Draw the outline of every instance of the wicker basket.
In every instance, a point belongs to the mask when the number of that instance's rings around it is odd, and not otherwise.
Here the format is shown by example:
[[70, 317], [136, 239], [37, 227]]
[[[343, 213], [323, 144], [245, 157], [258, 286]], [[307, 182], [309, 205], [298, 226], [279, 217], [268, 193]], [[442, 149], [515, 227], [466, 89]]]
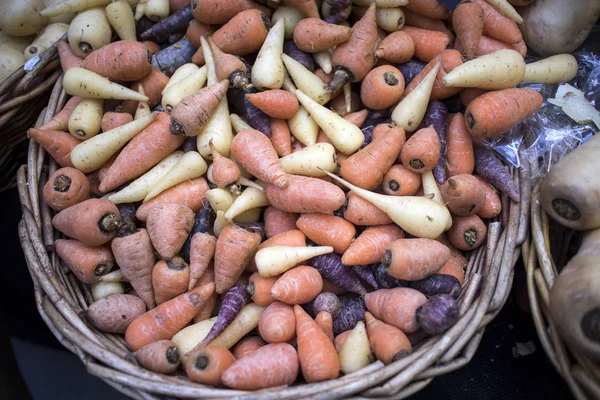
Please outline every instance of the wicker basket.
[[522, 244], [522, 252], [526, 270], [528, 293], [534, 323], [541, 343], [550, 360], [558, 372], [562, 375], [574, 396], [577, 400], [590, 399], [600, 399], [600, 364], [591, 360], [570, 348], [564, 343], [549, 316], [549, 291], [558, 275], [558, 271], [567, 263], [571, 247], [581, 238], [573, 231], [560, 225], [551, 219], [543, 210], [539, 201], [541, 179], [533, 187], [531, 198], [531, 236]]
[[[471, 360], [480, 342], [486, 325], [497, 315], [509, 295], [513, 277], [513, 267], [520, 255], [521, 245], [528, 235], [529, 203], [530, 186], [528, 170], [523, 168], [515, 177], [520, 186], [522, 201], [518, 204], [503, 196], [503, 214], [489, 223], [487, 244], [470, 254], [463, 291], [459, 300], [461, 317], [458, 322], [443, 335], [421, 339], [411, 355], [388, 366], [376, 362], [361, 370], [332, 381], [275, 388], [248, 394], [238, 391], [208, 387], [188, 381], [184, 374], [169, 376], [151, 372], [138, 366], [121, 336], [103, 333], [90, 326], [80, 315], [93, 300], [88, 286], [81, 283], [59, 261], [53, 249], [54, 239], [58, 237], [51, 224], [51, 212], [39, 194], [46, 179], [57, 168], [53, 160], [44, 160], [44, 152], [32, 140], [29, 145], [28, 163], [19, 169], [17, 176], [23, 218], [19, 225], [19, 235], [34, 286], [36, 303], [40, 314], [57, 339], [69, 350], [79, 356], [89, 372], [125, 394], [138, 399], [153, 399], [167, 396], [181, 398], [197, 398], [236, 397], [270, 399], [326, 398], [330, 399], [346, 397], [396, 399], [404, 398], [422, 389], [437, 376], [459, 369]], [[38, 124], [50, 119], [55, 111], [60, 109], [66, 98], [59, 79], [53, 90], [48, 107], [40, 116]]]
[[26, 159], [28, 151], [27, 146], [28, 142], [25, 131], [32, 126], [40, 112], [48, 103], [48, 92], [59, 78], [61, 74], [60, 63], [57, 57], [57, 49], [55, 44], [39, 55], [31, 59], [23, 66], [8, 77], [5, 81], [0, 83], [0, 146], [2, 150], [0, 157], [0, 192], [16, 186], [16, 172], [19, 167]]

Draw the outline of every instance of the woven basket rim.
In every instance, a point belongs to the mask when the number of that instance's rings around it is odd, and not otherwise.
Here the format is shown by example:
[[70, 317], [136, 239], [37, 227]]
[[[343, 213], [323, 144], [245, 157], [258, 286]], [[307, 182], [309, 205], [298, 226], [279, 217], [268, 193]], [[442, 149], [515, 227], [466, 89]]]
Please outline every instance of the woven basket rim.
[[[80, 315], [93, 300], [88, 286], [81, 283], [61, 266], [53, 249], [55, 233], [51, 224], [51, 212], [39, 195], [46, 179], [57, 167], [53, 159], [45, 161], [45, 151], [33, 141], [29, 141], [28, 164], [21, 167], [16, 175], [23, 215], [19, 225], [19, 236], [34, 286], [34, 292], [38, 311], [56, 338], [69, 350], [80, 358], [89, 373], [99, 377], [117, 390], [133, 398], [154, 400], [158, 394], [182, 398], [219, 397], [253, 399], [341, 398], [349, 396], [359, 399], [383, 398], [400, 399], [415, 393], [429, 384], [434, 377], [456, 370], [469, 362], [475, 353], [487, 324], [498, 314], [508, 297], [512, 283], [514, 266], [520, 256], [521, 246], [528, 235], [530, 180], [528, 167], [512, 171], [521, 193], [521, 203], [516, 203], [504, 195], [502, 215], [489, 222], [487, 242], [470, 254], [461, 296], [459, 321], [443, 335], [429, 338], [416, 346], [412, 354], [387, 366], [378, 361], [356, 372], [331, 381], [274, 388], [253, 392], [246, 392], [209, 387], [188, 381], [184, 376], [171, 376], [154, 373], [139, 367], [121, 336], [99, 332], [84, 321]], [[41, 114], [37, 125], [47, 122], [66, 101], [60, 78], [54, 87], [48, 106]]]

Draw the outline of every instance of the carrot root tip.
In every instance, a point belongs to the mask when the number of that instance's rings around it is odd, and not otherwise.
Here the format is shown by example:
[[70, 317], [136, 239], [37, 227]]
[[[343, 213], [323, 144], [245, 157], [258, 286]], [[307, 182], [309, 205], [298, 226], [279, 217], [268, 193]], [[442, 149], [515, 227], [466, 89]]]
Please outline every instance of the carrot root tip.
[[471, 112], [466, 115], [466, 121], [469, 129], [473, 129], [475, 125], [475, 119]]
[[92, 52], [93, 50], [93, 48], [89, 43], [85, 42], [80, 42], [78, 47], [83, 53], [88, 54]]
[[389, 250], [385, 250], [385, 251], [382, 257], [382, 263], [383, 265], [386, 269], [389, 268], [392, 262], [392, 252]]
[[203, 371], [204, 370], [206, 369], [209, 364], [210, 361], [208, 356], [204, 355], [201, 355], [197, 357], [194, 363], [195, 368], [196, 368]]
[[94, 270], [94, 275], [97, 276], [101, 276], [106, 274], [111, 268], [112, 270], [112, 264], [106, 263], [101, 263], [96, 266]]
[[350, 72], [344, 68], [338, 68], [334, 73], [331, 79], [327, 84], [327, 92], [332, 93], [336, 92], [338, 90], [348, 82], [350, 81], [352, 76]]
[[232, 86], [234, 88], [242, 90], [243, 90], [249, 87], [249, 82], [244, 71], [239, 70], [235, 70], [230, 76], [229, 79]]
[[412, 169], [419, 170], [423, 169], [425, 165], [424, 164], [422, 160], [418, 159], [413, 159], [409, 161], [409, 165]]
[[393, 179], [388, 182], [388, 187], [391, 191], [396, 192], [400, 190], [400, 185], [397, 181]]
[[466, 243], [470, 246], [472, 246], [476, 243], [478, 238], [478, 234], [477, 230], [471, 228], [464, 232], [464, 239]]
[[178, 364], [180, 361], [180, 357], [178, 349], [176, 346], [171, 346], [167, 348], [166, 353], [166, 357], [167, 361], [171, 364]]
[[182, 136], [186, 134], [185, 129], [179, 122], [173, 119], [172, 118], [170, 129], [172, 134], [180, 136]]
[[167, 261], [167, 267], [170, 269], [174, 270], [181, 271], [185, 269], [187, 265], [184, 260], [180, 257], [175, 257], [172, 259]]
[[122, 222], [120, 217], [115, 214], [111, 213], [107, 214], [101, 218], [98, 224], [99, 228], [102, 232], [107, 233], [113, 232], [117, 230], [121, 227]]
[[393, 72], [388, 71], [383, 74], [384, 81], [390, 86], [394, 86], [398, 85], [399, 81], [398, 79]]
[[65, 175], [60, 175], [54, 180], [53, 187], [55, 191], [62, 193], [67, 192], [70, 188], [70, 186], [72, 182], [71, 178]]
[[411, 353], [408, 350], [404, 349], [402, 349], [392, 356], [391, 361], [394, 362], [406, 357], [407, 356]]
[[573, 203], [568, 200], [560, 198], [557, 198], [552, 200], [552, 206], [555, 212], [561, 217], [567, 220], [574, 221], [579, 220], [581, 216], [579, 210]]

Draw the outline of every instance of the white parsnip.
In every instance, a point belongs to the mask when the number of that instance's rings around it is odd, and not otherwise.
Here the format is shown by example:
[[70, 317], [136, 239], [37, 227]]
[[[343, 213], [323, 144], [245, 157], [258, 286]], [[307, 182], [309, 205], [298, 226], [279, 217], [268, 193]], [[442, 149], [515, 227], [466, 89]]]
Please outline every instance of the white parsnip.
[[240, 214], [235, 217], [234, 216], [233, 222], [242, 224], [258, 222], [260, 219], [262, 215], [262, 209], [260, 208], [254, 208], [247, 210]]
[[184, 79], [200, 68], [196, 64], [190, 63], [186, 63], [181, 66], [173, 73], [164, 89], [162, 90], [161, 94], [164, 95], [168, 89], [170, 87], [177, 83], [181, 82]]
[[571, 80], [576, 76], [578, 69], [577, 59], [570, 54], [558, 54], [553, 56], [531, 63], [525, 65], [525, 71], [523, 79], [523, 82], [536, 83], [544, 83], [553, 84], [567, 82]]
[[199, 153], [192, 151], [187, 151], [169, 171], [150, 191], [145, 197], [144, 202], [145, 202], [153, 198], [165, 190], [182, 182], [200, 177], [205, 173], [208, 167], [205, 161]]
[[97, 99], [116, 99], [123, 100], [148, 101], [148, 97], [116, 83], [112, 82], [96, 73], [79, 67], [75, 67], [68, 70], [65, 74], [63, 80], [63, 85], [67, 94], [84, 98]]
[[107, 297], [114, 294], [124, 294], [124, 288], [120, 282], [101, 282], [103, 281], [90, 285], [90, 287], [94, 301], [98, 301], [102, 298]]
[[33, 35], [40, 31], [48, 22], [47, 18], [40, 13], [44, 7], [44, 0], [5, 0], [1, 2], [0, 23], [0, 31], [6, 34], [16, 36], [24, 36]]
[[215, 324], [217, 317], [214, 317], [198, 322], [183, 329], [173, 336], [172, 340], [177, 346], [180, 355], [183, 361], [184, 360], [187, 352], [191, 350], [205, 338], [212, 327]]
[[34, 36], [14, 36], [10, 35], [3, 31], [0, 31], [0, 48], [4, 48], [7, 47], [16, 50], [22, 54], [25, 50], [35, 38]]
[[300, 105], [296, 114], [288, 120], [288, 126], [292, 135], [299, 141], [306, 146], [308, 146], [316, 143], [319, 131], [319, 126], [303, 105]]
[[[83, 11], [91, 8], [98, 7], [102, 6], [103, 7], [111, 3], [114, 0], [65, 0], [44, 9], [40, 12], [41, 15], [50, 17], [55, 16], [66, 13]], [[135, 6], [139, 0], [126, 0], [130, 7]]]
[[28, 47], [24, 51], [25, 58], [28, 60], [42, 53], [50, 47], [66, 33], [67, 33], [69, 25], [64, 23], [52, 23], [54, 24], [47, 25]]
[[205, 194], [206, 199], [208, 200], [212, 208], [215, 212], [220, 211], [224, 213], [230, 208], [233, 203], [233, 198], [231, 194], [228, 190], [220, 188], [215, 188], [207, 191]]
[[253, 303], [249, 303], [243, 307], [235, 318], [227, 328], [216, 338], [208, 345], [220, 346], [229, 349], [232, 347], [247, 334], [258, 326], [260, 317], [265, 309], [265, 307], [261, 307]]
[[138, 21], [145, 16], [145, 12], [146, 6], [148, 0], [140, 0], [135, 9], [134, 20]]
[[[148, 102], [139, 101], [135, 112], [134, 119], [135, 120], [139, 119], [151, 114], [151, 110]], [[145, 91], [142, 84], [138, 82], [137, 86], [138, 86], [137, 90], [141, 95], [145, 95]]]
[[435, 80], [442, 61], [438, 61], [434, 67], [416, 87], [394, 108], [391, 118], [394, 123], [402, 127], [408, 132], [414, 132], [419, 126], [425, 114]]
[[101, 99], [83, 99], [74, 109], [68, 121], [68, 129], [71, 134], [78, 139], [85, 140], [89, 139], [100, 133], [101, 127], [101, 122], [103, 114], [103, 107], [104, 101]]
[[228, 117], [230, 117], [230, 121], [232, 126], [236, 133], [236, 134], [244, 130], [249, 129], [253, 129], [251, 126], [238, 115], [234, 113], [233, 113]]
[[110, 24], [103, 8], [94, 8], [82, 12], [75, 17], [70, 23], [67, 36], [69, 45], [75, 54], [84, 59], [90, 53], [110, 43], [112, 34]]
[[294, 30], [299, 21], [305, 18], [304, 14], [293, 7], [285, 6], [279, 6], [273, 13], [271, 18], [272, 26], [280, 20], [284, 20], [284, 33], [285, 39], [292, 39]]
[[[394, 7], [382, 8], [377, 5], [376, 14], [376, 22], [378, 27], [388, 32], [394, 32], [401, 29], [404, 25], [405, 18], [404, 17], [404, 13], [400, 7]], [[355, 13], [358, 18], [362, 17], [367, 11], [369, 3], [366, 7], [353, 7], [353, 13]]]
[[119, 0], [106, 5], [105, 11], [109, 22], [121, 40], [137, 40], [134, 15], [130, 4], [123, 0]]
[[330, 143], [317, 143], [285, 156], [280, 159], [283, 168], [286, 173], [291, 174], [317, 177], [326, 176], [325, 171], [334, 172], [337, 166], [336, 150]]
[[26, 61], [23, 53], [13, 48], [7, 47], [0, 47], [0, 58], [3, 62], [0, 62], [0, 82], [4, 81], [7, 78], [15, 71], [24, 65], [25, 61]]
[[421, 174], [423, 191], [424, 195], [428, 195], [433, 196], [431, 199], [445, 206], [445, 203], [436, 181], [431, 170]]
[[274, 246], [264, 248], [258, 251], [255, 255], [255, 261], [259, 274], [264, 277], [269, 277], [278, 275], [283, 273], [299, 263], [320, 255], [327, 254], [333, 252], [333, 247], [329, 246], [300, 247], [284, 246]]
[[251, 72], [251, 80], [255, 87], [260, 90], [273, 89], [280, 89], [283, 83], [284, 75], [284, 67], [281, 57], [283, 53], [284, 31], [284, 20], [278, 20], [274, 26], [270, 30], [259, 52]]
[[323, 105], [331, 99], [331, 94], [326, 90], [326, 86], [320, 78], [297, 61], [285, 54], [283, 54], [282, 59], [289, 74], [293, 80], [295, 87], [300, 90], [321, 105]]
[[369, 365], [371, 363], [370, 359], [371, 351], [366, 329], [363, 321], [359, 321], [355, 326], [344, 342], [339, 352], [340, 366], [340, 370], [345, 374], [349, 374]]
[[290, 76], [286, 68], [284, 71], [284, 80], [282, 85], [282, 89], [292, 93], [294, 93], [296, 89], [297, 89]]
[[264, 187], [259, 184], [243, 176], [241, 176], [239, 180], [236, 183], [236, 184], [248, 187], [252, 187], [258, 190], [263, 191], [264, 191]]
[[225, 213], [221, 210], [217, 210], [215, 220], [213, 226], [213, 230], [214, 236], [218, 238], [222, 230], [227, 226], [233, 224], [225, 218]]
[[162, 103], [163, 107], [166, 111], [170, 111], [186, 97], [195, 93], [202, 89], [207, 81], [207, 69], [205, 65], [201, 68], [199, 68], [176, 83], [167, 88], [163, 92]]
[[332, 56], [328, 49], [318, 52], [312, 54], [314, 60], [326, 74], [330, 74], [333, 71]]
[[510, 3], [506, 0], [484, 0], [491, 5], [499, 11], [504, 15], [519, 24], [523, 23], [523, 19], [521, 16]]
[[153, 21], [157, 22], [169, 16], [170, 13], [169, 0], [148, 0], [146, 3], [145, 10], [144, 10], [146, 17]]
[[248, 210], [270, 205], [268, 200], [264, 191], [258, 190], [252, 187], [247, 187], [242, 193], [241, 195], [236, 198], [225, 214], [226, 220], [231, 221], [237, 216]]
[[121, 282], [128, 281], [124, 276], [121, 269], [117, 269], [107, 274], [101, 276], [97, 279], [101, 282]]

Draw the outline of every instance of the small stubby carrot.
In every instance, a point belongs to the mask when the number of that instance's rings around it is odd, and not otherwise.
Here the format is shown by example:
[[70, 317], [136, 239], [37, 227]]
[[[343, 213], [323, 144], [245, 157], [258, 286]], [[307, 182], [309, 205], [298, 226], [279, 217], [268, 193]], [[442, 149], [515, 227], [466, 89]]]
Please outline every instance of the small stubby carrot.
[[403, 280], [418, 280], [423, 279], [436, 272], [444, 266], [450, 257], [450, 251], [446, 246], [435, 240], [422, 238], [416, 238], [414, 239], [400, 239], [390, 243], [385, 250], [382, 259], [382, 263], [390, 276]]
[[349, 192], [346, 204], [344, 208], [343, 218], [356, 225], [362, 226], [383, 225], [390, 224], [393, 222], [389, 216], [374, 205], [353, 192]]
[[66, 208], [61, 211], [53, 217], [52, 222], [54, 228], [68, 236], [81, 242], [89, 246], [99, 246], [107, 242], [114, 237], [121, 224], [121, 220], [119, 211], [116, 206], [107, 200], [97, 199], [89, 199]]
[[59, 239], [55, 241], [55, 249], [57, 254], [61, 259], [81, 282], [91, 284], [99, 282], [99, 278], [111, 271], [115, 263], [114, 259], [110, 251], [103, 246], [88, 246], [76, 240]]
[[168, 114], [160, 112], [156, 117], [145, 129], [134, 137], [122, 150], [102, 181], [99, 189], [103, 192], [107, 192], [116, 188], [126, 182], [140, 176], [162, 160], [183, 144], [185, 137], [181, 136], [171, 135], [169, 128], [171, 119]]
[[405, 25], [423, 29], [438, 31], [446, 33], [450, 33], [449, 29], [445, 25], [443, 20], [436, 18], [432, 18], [413, 11], [405, 7], [403, 10], [405, 21]]
[[416, 173], [406, 168], [401, 164], [394, 164], [383, 177], [382, 185], [382, 189], [385, 194], [400, 196], [413, 196], [421, 186], [421, 174]]
[[450, 15], [450, 12], [448, 8], [438, 0], [414, 0], [404, 7], [414, 12], [431, 18], [440, 19], [448, 19]]
[[376, 318], [388, 324], [400, 329], [403, 333], [408, 334], [414, 333], [418, 331], [420, 327], [415, 315], [416, 310], [427, 301], [426, 296], [414, 289], [403, 287], [389, 289], [380, 289], [365, 295], [364, 299], [366, 307], [371, 314]]
[[263, 215], [265, 226], [265, 230], [267, 238], [270, 238], [280, 233], [290, 230], [296, 229], [296, 221], [298, 218], [298, 214], [287, 212], [280, 210], [273, 206], [269, 206], [264, 210]]
[[486, 36], [511, 44], [515, 44], [519, 42], [523, 39], [521, 32], [516, 22], [505, 16], [487, 2], [484, 0], [473, 0], [473, 2], [479, 5], [482, 9], [484, 15], [483, 22], [483, 32]]
[[474, 152], [472, 138], [467, 129], [465, 119], [462, 113], [456, 113], [449, 116], [449, 125], [447, 143], [447, 162], [446, 169], [448, 178], [461, 174], [472, 174], [474, 169]]
[[466, 124], [470, 134], [475, 138], [482, 139], [488, 139], [502, 134], [507, 132], [532, 115], [541, 107], [543, 100], [542, 94], [532, 89], [514, 88], [488, 92], [480, 96], [471, 102], [465, 111]]
[[152, 41], [148, 40], [141, 41], [142, 44], [144, 44], [150, 53], [151, 54], [155, 54], [159, 52], [161, 50], [160, 45]]
[[190, 276], [188, 288], [190, 290], [195, 286], [198, 281], [203, 275], [207, 269], [214, 254], [216, 243], [216, 238], [208, 233], [198, 232], [192, 236], [190, 248]]
[[161, 260], [152, 268], [152, 279], [156, 305], [161, 304], [187, 291], [190, 275], [190, 269], [188, 264], [180, 257], [176, 256], [168, 260]]
[[221, 377], [224, 371], [232, 365], [236, 360], [232, 353], [226, 348], [218, 346], [207, 346], [209, 347], [200, 348], [193, 350], [189, 353], [185, 362], [185, 370], [188, 377], [191, 381], [218, 387], [222, 385]]
[[279, 301], [273, 301], [261, 315], [258, 328], [261, 338], [268, 343], [274, 343], [289, 342], [294, 339], [296, 332], [296, 321], [294, 313], [293, 306]]
[[44, 200], [49, 207], [57, 211], [60, 211], [75, 204], [79, 203], [87, 199], [90, 194], [90, 184], [87, 177], [77, 169], [69, 167], [59, 169], [49, 176], [47, 181], [43, 189], [43, 194]]
[[136, 212], [136, 217], [141, 221], [146, 221], [151, 209], [158, 204], [177, 203], [185, 205], [191, 209], [196, 214], [201, 208], [205, 197], [205, 193], [209, 190], [208, 182], [202, 177], [193, 179], [188, 180], [174, 186], [166, 190], [150, 200], [140, 205]]
[[298, 111], [299, 105], [297, 98], [291, 93], [285, 90], [277, 89], [254, 93], [247, 93], [245, 96], [247, 100], [267, 115], [272, 118], [284, 120], [292, 118], [296, 113]]
[[247, 68], [245, 63], [237, 57], [222, 51], [214, 42], [211, 37], [208, 37], [207, 41], [212, 51], [215, 65], [217, 80], [221, 80], [226, 79], [230, 81], [233, 87], [242, 90], [248, 87], [249, 83], [247, 75]]
[[493, 218], [500, 214], [502, 207], [502, 203], [499, 195], [493, 186], [488, 183], [478, 176], [474, 176], [481, 182], [481, 187], [485, 192], [486, 196], [483, 205], [477, 213], [478, 216], [482, 218]]
[[45, 124], [39, 127], [40, 130], [45, 131], [68, 131], [68, 122], [71, 115], [73, 111], [77, 106], [83, 99], [78, 96], [72, 96], [65, 104], [60, 112], [53, 116], [51, 120]]
[[387, 108], [396, 103], [401, 97], [404, 91], [404, 78], [398, 69], [390, 65], [384, 65], [375, 68], [369, 72], [362, 82], [360, 95], [362, 103], [369, 108], [376, 110], [382, 110]]
[[161, 257], [168, 259], [172, 259], [179, 251], [190, 233], [194, 220], [194, 214], [192, 210], [184, 204], [176, 203], [161, 203], [156, 205], [150, 210], [146, 223], [147, 229], [154, 247]]
[[404, 97], [410, 93], [426, 76], [435, 66], [439, 60], [441, 64], [432, 89], [430, 97], [431, 100], [441, 100], [452, 96], [460, 92], [461, 88], [443, 86], [442, 80], [445, 76], [447, 74], [455, 68], [463, 63], [461, 54], [459, 51], [452, 49], [446, 49], [433, 58], [410, 82], [406, 87], [403, 96]]
[[216, 244], [214, 260], [215, 260], [215, 282], [216, 292], [220, 294], [230, 289], [235, 283], [254, 254], [258, 247], [261, 239], [260, 234], [247, 231], [243, 228], [236, 225], [228, 225], [221, 231]]
[[291, 154], [292, 151], [291, 146], [291, 134], [286, 120], [280, 119], [276, 119], [270, 118], [269, 120], [271, 128], [271, 135], [270, 139], [274, 149], [276, 150], [278, 156], [281, 157]]
[[68, 43], [64, 40], [60, 40], [57, 44], [57, 48], [62, 70], [65, 72], [70, 69], [76, 67], [81, 67], [81, 64], [83, 61], [79, 56], [75, 54]]
[[298, 354], [292, 345], [285, 343], [272, 343], [261, 347], [234, 362], [222, 375], [222, 380], [225, 386], [235, 389], [244, 390], [255, 390], [284, 385], [290, 385], [296, 380], [299, 370]]
[[205, 24], [224, 24], [243, 11], [257, 8], [264, 12], [269, 13], [269, 9], [260, 5], [252, 0], [234, 0], [223, 3], [217, 0], [198, 0], [193, 2], [192, 3], [192, 10], [194, 18], [198, 21]]
[[233, 156], [242, 168], [263, 181], [270, 183], [282, 189], [287, 187], [289, 179], [283, 170], [277, 154], [270, 141], [262, 132], [252, 129], [247, 129], [238, 133], [233, 140], [231, 144], [231, 151]]
[[82, 63], [82, 67], [114, 81], [134, 81], [142, 78], [149, 73], [152, 67], [151, 60], [151, 55], [148, 49], [142, 43], [131, 40], [120, 40], [106, 45], [88, 54]]
[[265, 192], [271, 205], [283, 211], [295, 213], [331, 213], [339, 208], [344, 204], [345, 198], [344, 192], [337, 186], [324, 180], [316, 178], [293, 175], [286, 175], [288, 186], [283, 189], [271, 184], [266, 185]]
[[419, 60], [426, 62], [429, 62], [448, 47], [451, 42], [451, 36], [442, 32], [422, 29], [409, 26], [404, 26], [402, 31], [408, 34], [412, 38], [415, 48], [414, 57]]
[[297, 227], [311, 240], [316, 243], [323, 246], [332, 246], [335, 252], [339, 254], [344, 253], [351, 243], [356, 233], [356, 230], [353, 224], [337, 216], [319, 213], [307, 213], [301, 215], [296, 223]]
[[353, 330], [351, 329], [345, 331], [338, 334], [334, 339], [334, 347], [338, 353], [341, 349], [347, 338]]
[[191, 42], [195, 47], [199, 48], [201, 45], [200, 37], [206, 37], [210, 36], [215, 33], [215, 28], [208, 24], [204, 24], [194, 19], [188, 26], [186, 32], [186, 36], [187, 40]]
[[380, 262], [385, 250], [388, 245], [394, 241], [404, 237], [403, 231], [395, 224], [384, 225], [369, 227], [365, 229], [344, 253], [342, 257], [342, 263], [345, 265], [368, 265]]
[[294, 311], [296, 318], [296, 331], [298, 351], [298, 355], [303, 375], [306, 381], [309, 383], [338, 378], [340, 371], [340, 364], [338, 355], [333, 344], [329, 338], [320, 327], [299, 305], [294, 305]]
[[214, 291], [214, 284], [205, 284], [172, 299], [143, 314], [130, 324], [125, 334], [125, 339], [127, 343], [132, 350], [136, 351], [148, 344], [161, 339], [169, 339], [188, 324], [192, 319], [199, 309]]
[[412, 37], [404, 31], [396, 31], [386, 36], [380, 43], [374, 54], [379, 58], [394, 63], [403, 63], [408, 61], [413, 58], [415, 51], [415, 46]]
[[430, 171], [434, 168], [438, 161], [440, 153], [440, 142], [437, 134], [432, 125], [421, 129], [412, 135], [405, 144], [400, 154], [400, 158], [404, 167], [416, 173], [422, 173]]
[[452, 23], [456, 33], [457, 39], [461, 44], [463, 52], [467, 58], [472, 58], [476, 56], [477, 46], [483, 33], [484, 23], [484, 12], [482, 6], [476, 3], [469, 0], [460, 3], [452, 13]]
[[169, 374], [175, 371], [178, 367], [181, 360], [176, 344], [169, 340], [159, 340], [145, 346], [133, 353], [134, 356], [140, 365], [145, 368], [154, 372], [165, 374]]
[[73, 167], [70, 155], [71, 152], [81, 141], [77, 139], [67, 132], [50, 130], [43, 130], [36, 128], [30, 128], [27, 132], [28, 137], [34, 140], [46, 150], [61, 167]]
[[333, 319], [330, 313], [326, 311], [321, 311], [315, 316], [315, 321], [327, 336], [333, 344], [334, 341], [333, 326]]
[[252, 335], [254, 336], [248, 336], [242, 339], [233, 347], [232, 352], [236, 360], [243, 358], [251, 353], [257, 349], [267, 344], [260, 336]]
[[369, 312], [365, 312], [366, 325], [370, 346], [377, 359], [381, 361], [386, 365], [405, 357], [411, 353], [412, 347], [410, 341], [404, 333], [396, 327], [385, 323], [377, 319]]
[[230, 159], [221, 155], [215, 147], [211, 140], [209, 144], [211, 151], [213, 161], [212, 166], [212, 180], [217, 186], [223, 188], [239, 180], [241, 175], [238, 165]]
[[444, 274], [454, 276], [459, 282], [462, 286], [465, 276], [464, 270], [467, 264], [466, 258], [461, 254], [452, 253], [448, 261], [436, 274]]
[[302, 51], [310, 53], [315, 53], [332, 48], [344, 42], [350, 38], [351, 30], [349, 27], [341, 25], [327, 23], [319, 18], [304, 18], [295, 26], [293, 39], [297, 47]]
[[466, 216], [478, 213], [485, 201], [486, 193], [480, 181], [472, 175], [468, 174], [460, 174], [449, 178], [441, 187], [440, 190], [448, 208], [454, 214], [458, 216]]
[[322, 278], [319, 272], [315, 269], [309, 266], [297, 266], [285, 272], [275, 283], [272, 287], [270, 292], [272, 297], [277, 300], [290, 305], [299, 304], [304, 304], [314, 299], [321, 292], [323, 284]]
[[271, 277], [264, 277], [257, 272], [254, 272], [249, 278], [249, 283], [247, 289], [251, 296], [253, 301], [258, 305], [263, 307], [267, 307], [275, 301], [275, 300], [270, 294], [272, 287], [280, 276], [280, 275], [275, 276]]
[[487, 229], [486, 225], [479, 216], [475, 215], [463, 216], [454, 216], [452, 226], [447, 232], [448, 240], [457, 248], [463, 250], [472, 250], [477, 248], [483, 244], [487, 235]]

